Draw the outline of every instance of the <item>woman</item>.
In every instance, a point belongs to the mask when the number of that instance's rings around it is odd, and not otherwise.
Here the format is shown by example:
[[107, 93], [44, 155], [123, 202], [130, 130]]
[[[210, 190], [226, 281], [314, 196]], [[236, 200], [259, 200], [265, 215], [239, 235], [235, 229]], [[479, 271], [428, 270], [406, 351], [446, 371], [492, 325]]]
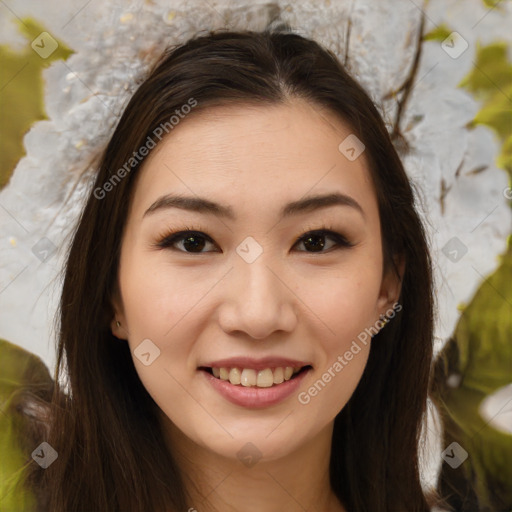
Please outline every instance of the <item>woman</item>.
[[68, 388], [55, 390], [48, 441], [59, 456], [46, 470], [36, 469], [32, 481], [43, 510], [155, 511], [210, 510], [418, 511], [430, 510], [420, 485], [417, 445], [426, 404], [432, 354], [432, 303], [430, 259], [422, 226], [414, 207], [412, 190], [383, 122], [368, 96], [330, 53], [312, 41], [292, 33], [218, 32], [195, 38], [165, 54], [130, 100], [104, 153], [98, 173], [70, 247], [60, 308], [59, 377], [68, 374]]

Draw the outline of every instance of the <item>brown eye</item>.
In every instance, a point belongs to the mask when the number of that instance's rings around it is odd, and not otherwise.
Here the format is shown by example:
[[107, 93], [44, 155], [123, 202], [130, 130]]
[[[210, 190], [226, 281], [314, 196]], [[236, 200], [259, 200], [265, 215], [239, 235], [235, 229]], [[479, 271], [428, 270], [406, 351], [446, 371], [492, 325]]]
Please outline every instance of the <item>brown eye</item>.
[[[162, 248], [167, 248], [179, 250], [180, 252], [192, 253], [213, 252], [211, 251], [202, 251], [208, 243], [213, 244], [212, 239], [203, 233], [191, 231], [182, 231], [166, 237], [160, 242], [157, 245]], [[180, 243], [182, 244], [182, 249], [174, 246]]]
[[[307, 250], [301, 252], [326, 252], [330, 249], [338, 247], [348, 247], [352, 246], [343, 236], [335, 232], [327, 230], [316, 230], [308, 233], [297, 240], [297, 244], [302, 243]], [[330, 246], [326, 243], [326, 239], [331, 239], [335, 243]], [[327, 246], [327, 250], [323, 249]]]

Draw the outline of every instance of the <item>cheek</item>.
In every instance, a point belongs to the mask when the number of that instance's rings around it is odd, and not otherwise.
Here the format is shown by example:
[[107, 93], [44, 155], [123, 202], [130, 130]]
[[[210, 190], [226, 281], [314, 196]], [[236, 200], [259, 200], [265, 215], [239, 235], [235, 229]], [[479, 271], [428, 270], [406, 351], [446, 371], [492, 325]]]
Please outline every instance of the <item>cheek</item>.
[[[121, 289], [125, 315], [129, 328], [130, 335], [135, 339], [142, 337], [155, 337], [165, 344], [167, 339], [176, 339], [175, 332], [179, 326], [189, 313], [197, 309], [210, 288], [219, 280], [199, 267], [181, 269], [168, 266], [163, 258], [151, 258], [139, 253], [127, 256], [125, 265], [120, 274]], [[151, 259], [152, 263], [147, 263]]]
[[315, 418], [314, 425], [329, 424], [346, 405], [359, 383], [367, 363], [371, 344], [371, 332], [368, 328], [375, 324], [376, 303], [379, 287], [375, 285], [371, 271], [366, 273], [364, 277], [353, 274], [336, 280], [339, 286], [333, 286], [332, 281], [320, 300], [316, 303], [318, 316], [329, 329], [324, 329], [324, 335], [315, 337], [320, 349], [316, 353], [320, 356], [314, 372], [298, 393], [297, 400], [302, 411], [309, 418]]
[[372, 325], [376, 319], [376, 300], [378, 291], [356, 281], [352, 287], [343, 287], [338, 293], [333, 296], [328, 310], [329, 320], [329, 324], [333, 332], [328, 348], [330, 353], [335, 350], [337, 354], [348, 349], [352, 341], [358, 337], [364, 330]]
[[344, 408], [359, 383], [367, 362], [371, 343], [363, 343], [356, 341], [344, 350], [339, 351], [325, 366], [318, 368], [314, 376], [301, 391], [298, 395], [298, 402], [306, 409], [308, 414], [316, 418], [321, 423], [328, 423]]
[[373, 328], [378, 317], [377, 304], [381, 282], [381, 260], [370, 256], [366, 258], [361, 258], [351, 266], [340, 270], [335, 278], [323, 279], [318, 278], [309, 283], [311, 305], [314, 311], [325, 326], [324, 335], [316, 338], [321, 348], [319, 352], [321, 359], [316, 369], [314, 377], [303, 390], [299, 400], [312, 414], [326, 421], [335, 416], [346, 404], [357, 386], [364, 371], [369, 355], [372, 334], [376, 334]]
[[[178, 269], [170, 267], [164, 260], [148, 264], [148, 256], [134, 251], [130, 254], [126, 254], [120, 272], [121, 291], [123, 300], [124, 314], [128, 327], [128, 341], [136, 370], [143, 385], [167, 416], [175, 420], [176, 411], [181, 411], [186, 406], [192, 416], [191, 396], [184, 390], [188, 387], [190, 376], [196, 369], [194, 360], [191, 356], [195, 341], [203, 328], [202, 321], [207, 321], [208, 317], [201, 314], [207, 293], [219, 279], [202, 269], [197, 268]], [[141, 352], [138, 348], [144, 340], [149, 340], [155, 345], [149, 344], [149, 351], [158, 354], [149, 365], [145, 365], [147, 357], [138, 360], [137, 354]], [[201, 409], [196, 412], [201, 416]]]
[[366, 328], [374, 324], [378, 317], [377, 310], [377, 303], [379, 295], [381, 280], [380, 261], [372, 261], [367, 264], [363, 263], [342, 269], [334, 276], [328, 273], [323, 277], [317, 275], [315, 279], [303, 280], [304, 291], [309, 289], [308, 302], [313, 310], [327, 327], [330, 335], [325, 337], [326, 348], [328, 352], [344, 350], [344, 348]]
[[[187, 407], [187, 417], [196, 418], [192, 424], [204, 422], [199, 406], [194, 407], [195, 403], [187, 391], [191, 371], [190, 350], [196, 335], [191, 329], [190, 319], [197, 310], [197, 304], [204, 295], [210, 284], [210, 279], [191, 278], [191, 272], [182, 272], [172, 269], [163, 262], [149, 265], [147, 254], [126, 254], [120, 273], [121, 290], [125, 316], [129, 332], [128, 341], [137, 373], [144, 387], [167, 417], [179, 423], [183, 410]], [[138, 349], [146, 343], [144, 351]], [[149, 357], [137, 357], [149, 353]], [[199, 328], [199, 325], [194, 325], [194, 329]]]

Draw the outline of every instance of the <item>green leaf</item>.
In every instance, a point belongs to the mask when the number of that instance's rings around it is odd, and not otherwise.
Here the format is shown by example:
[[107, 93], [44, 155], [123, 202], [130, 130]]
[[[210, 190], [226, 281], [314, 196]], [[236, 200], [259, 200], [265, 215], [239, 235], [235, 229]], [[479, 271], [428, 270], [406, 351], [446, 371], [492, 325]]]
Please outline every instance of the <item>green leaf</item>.
[[500, 4], [502, 0], [483, 0], [484, 5], [488, 8], [492, 8], [496, 7]]
[[434, 40], [443, 42], [453, 31], [445, 25], [443, 24], [438, 26], [434, 29], [423, 36], [424, 41]]
[[44, 59], [30, 46], [35, 39], [37, 44], [44, 46], [44, 42], [37, 38], [42, 32], [48, 32], [44, 27], [29, 18], [18, 21], [19, 29], [28, 42], [21, 52], [16, 52], [6, 45], [0, 45], [0, 67], [2, 71], [0, 81], [0, 111], [3, 117], [3, 121], [0, 125], [0, 138], [1, 142], [0, 161], [0, 189], [7, 184], [18, 161], [25, 154], [22, 138], [34, 122], [47, 118], [43, 103], [43, 86], [42, 71], [57, 59], [67, 59], [73, 52], [62, 42], [54, 38], [59, 47]]
[[472, 70], [461, 82], [459, 86], [465, 88], [470, 92], [474, 94], [477, 98], [485, 100], [488, 96], [493, 94], [501, 89], [505, 89], [512, 84], [512, 67], [507, 58], [507, 45], [501, 42], [497, 42], [484, 47], [477, 44], [476, 61]]
[[479, 124], [487, 126], [494, 130], [502, 144], [502, 149], [496, 161], [497, 166], [508, 171], [512, 178], [512, 145], [510, 138], [512, 131], [512, 66], [507, 57], [507, 44], [498, 42], [483, 47], [478, 45], [474, 67], [459, 85], [467, 90], [483, 105], [473, 120], [472, 125]]
[[508, 136], [508, 137], [502, 147], [501, 152], [497, 159], [497, 163], [498, 167], [508, 170], [512, 180], [512, 134]]

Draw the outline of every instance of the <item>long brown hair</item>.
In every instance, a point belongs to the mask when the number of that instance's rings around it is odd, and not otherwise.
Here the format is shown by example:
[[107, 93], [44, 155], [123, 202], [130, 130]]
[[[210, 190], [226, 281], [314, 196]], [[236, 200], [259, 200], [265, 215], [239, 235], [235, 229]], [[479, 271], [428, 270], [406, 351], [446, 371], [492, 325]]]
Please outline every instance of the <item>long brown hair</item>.
[[[315, 42], [291, 32], [233, 32], [224, 30], [203, 34], [167, 50], [129, 102], [102, 157], [96, 179], [71, 242], [64, 278], [60, 310], [57, 379], [67, 375], [67, 390], [58, 384], [52, 407], [52, 424], [48, 442], [59, 452], [58, 460], [44, 471], [36, 468], [34, 480], [42, 508], [59, 512], [85, 510], [163, 511], [187, 509], [183, 478], [171, 453], [162, 449], [166, 445], [158, 422], [157, 407], [137, 376], [127, 344], [114, 339], [109, 326], [113, 315], [111, 300], [116, 286], [121, 240], [140, 162], [133, 162], [119, 180], [115, 176], [161, 124], [192, 99], [198, 103], [191, 115], [211, 106], [230, 103], [266, 105], [279, 104], [293, 97], [302, 98], [339, 116], [364, 144], [379, 205], [385, 267], [397, 272], [393, 262], [398, 254], [405, 262], [400, 299], [402, 310], [373, 340], [368, 361], [361, 380], [349, 402], [335, 419], [330, 465], [330, 479], [333, 490], [348, 510], [375, 512], [393, 511], [428, 512], [429, 505], [421, 487], [418, 463], [418, 443], [426, 406], [433, 345], [433, 305], [430, 258], [423, 228], [415, 209], [412, 188], [380, 115], [365, 90], [352, 79], [334, 55]], [[110, 179], [109, 193], [98, 193]]]

